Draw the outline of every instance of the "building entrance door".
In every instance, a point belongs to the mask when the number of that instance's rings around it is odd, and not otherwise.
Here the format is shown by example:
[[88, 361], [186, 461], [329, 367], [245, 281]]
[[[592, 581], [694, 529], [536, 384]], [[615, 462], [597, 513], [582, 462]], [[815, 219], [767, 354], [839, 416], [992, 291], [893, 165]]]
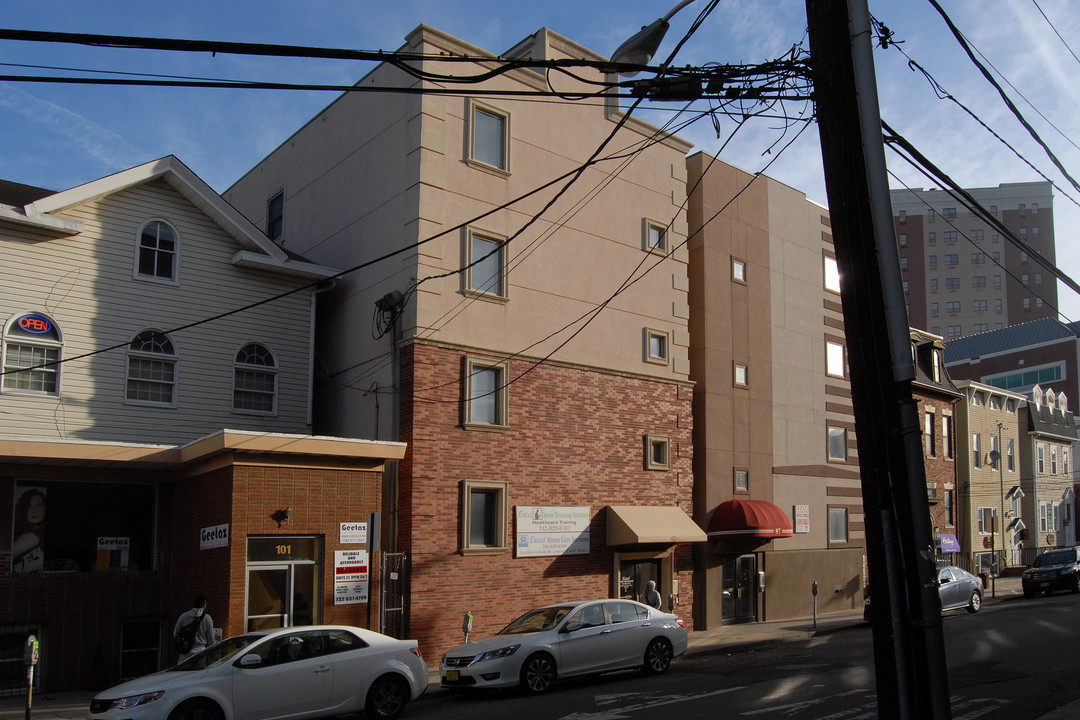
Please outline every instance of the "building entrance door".
[[273, 628], [309, 625], [317, 623], [317, 610], [320, 606], [320, 574], [316, 562], [318, 551], [318, 537], [285, 536], [267, 537], [248, 537], [247, 591], [245, 624], [247, 631]]
[[655, 582], [659, 591], [663, 587], [661, 580], [662, 559], [646, 559], [644, 560], [625, 560], [620, 563], [620, 575], [619, 582], [620, 598], [641, 601], [647, 582], [651, 580]]
[[731, 624], [755, 622], [757, 606], [756, 599], [757, 557], [751, 554], [737, 556], [733, 555], [724, 556], [722, 563], [722, 624]]

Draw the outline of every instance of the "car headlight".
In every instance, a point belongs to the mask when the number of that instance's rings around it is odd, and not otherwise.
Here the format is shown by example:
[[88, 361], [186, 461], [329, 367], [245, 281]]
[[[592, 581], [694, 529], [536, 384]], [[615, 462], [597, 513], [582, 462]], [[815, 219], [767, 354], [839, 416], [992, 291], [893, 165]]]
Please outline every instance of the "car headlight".
[[113, 708], [128, 709], [147, 704], [160, 699], [164, 694], [163, 690], [118, 699], [113, 702]]
[[1060, 574], [1061, 576], [1073, 574], [1077, 571], [1075, 567], [1066, 567], [1061, 569]]
[[476, 658], [475, 662], [482, 662], [488, 660], [506, 657], [512, 655], [520, 648], [520, 644], [516, 644], [511, 646], [485, 652], [481, 654]]

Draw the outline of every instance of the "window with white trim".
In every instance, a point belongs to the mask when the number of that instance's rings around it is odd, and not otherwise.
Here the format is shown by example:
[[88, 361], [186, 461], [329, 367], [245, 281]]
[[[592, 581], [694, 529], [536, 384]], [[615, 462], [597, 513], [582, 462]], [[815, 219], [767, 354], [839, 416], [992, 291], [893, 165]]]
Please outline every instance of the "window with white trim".
[[461, 548], [463, 553], [479, 552], [504, 551], [507, 547], [507, 537], [508, 483], [502, 482], [463, 480], [462, 488], [461, 527], [462, 527]]
[[502, 428], [507, 427], [507, 367], [504, 363], [492, 362], [474, 358], [465, 358], [465, 426], [475, 428]]
[[136, 258], [136, 277], [161, 281], [176, 282], [178, 278], [178, 235], [173, 227], [161, 220], [152, 220], [143, 225], [139, 233]]
[[60, 367], [63, 340], [60, 330], [51, 318], [41, 313], [27, 313], [14, 318], [5, 328], [3, 338], [3, 391], [57, 396], [60, 388]]
[[643, 233], [643, 249], [648, 252], [665, 255], [668, 251], [668, 234], [666, 225], [662, 223], [645, 218], [642, 225]]
[[942, 419], [942, 440], [941, 444], [943, 457], [948, 458], [953, 458], [953, 451], [951, 443], [953, 417], [945, 415]]
[[736, 281], [736, 282], [745, 283], [747, 279], [746, 270], [746, 262], [732, 257], [732, 279]]
[[988, 534], [995, 531], [993, 520], [997, 515], [999, 510], [995, 507], [978, 507], [978, 532], [981, 534]]
[[734, 490], [737, 492], [748, 492], [749, 488], [749, 470], [742, 468], [735, 468], [733, 471], [733, 478]]
[[645, 340], [645, 361], [651, 363], [665, 365], [669, 364], [669, 335], [666, 331], [645, 328], [644, 332]]
[[509, 114], [493, 107], [470, 100], [468, 104], [470, 128], [469, 135], [468, 161], [483, 168], [498, 170], [502, 175], [509, 171], [509, 133], [510, 118]]
[[748, 387], [748, 369], [747, 365], [736, 362], [733, 365], [733, 384], [738, 387]]
[[649, 470], [666, 470], [670, 469], [670, 438], [666, 436], [654, 435], [645, 435], [645, 448], [646, 458], [645, 467]]
[[476, 296], [502, 299], [506, 299], [506, 282], [505, 239], [486, 235], [470, 229], [467, 236], [466, 279], [466, 286], [468, 293]]
[[155, 330], [143, 330], [129, 343], [127, 358], [126, 392], [125, 397], [128, 402], [141, 404], [173, 406], [175, 402], [177, 359], [175, 350], [171, 341], [165, 334]]
[[271, 351], [265, 346], [259, 343], [249, 343], [240, 349], [235, 357], [234, 370], [233, 409], [239, 412], [270, 415], [276, 413], [277, 364]]

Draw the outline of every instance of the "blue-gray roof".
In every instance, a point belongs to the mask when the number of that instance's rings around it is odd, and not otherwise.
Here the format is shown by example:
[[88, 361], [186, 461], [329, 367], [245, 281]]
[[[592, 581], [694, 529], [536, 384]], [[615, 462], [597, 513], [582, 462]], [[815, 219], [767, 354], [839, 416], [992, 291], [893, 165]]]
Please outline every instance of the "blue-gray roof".
[[945, 362], [949, 364], [1060, 340], [1080, 338], [1080, 322], [1065, 324], [1054, 318], [1043, 318], [1038, 320], [946, 341]]

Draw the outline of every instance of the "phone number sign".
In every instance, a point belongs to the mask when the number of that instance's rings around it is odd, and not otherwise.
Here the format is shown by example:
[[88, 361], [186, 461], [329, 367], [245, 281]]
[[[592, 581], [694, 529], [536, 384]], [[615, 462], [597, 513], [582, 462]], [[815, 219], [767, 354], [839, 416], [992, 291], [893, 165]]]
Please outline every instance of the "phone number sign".
[[335, 550], [334, 599], [334, 605], [357, 604], [368, 602], [369, 592], [369, 565], [368, 552], [364, 550]]

